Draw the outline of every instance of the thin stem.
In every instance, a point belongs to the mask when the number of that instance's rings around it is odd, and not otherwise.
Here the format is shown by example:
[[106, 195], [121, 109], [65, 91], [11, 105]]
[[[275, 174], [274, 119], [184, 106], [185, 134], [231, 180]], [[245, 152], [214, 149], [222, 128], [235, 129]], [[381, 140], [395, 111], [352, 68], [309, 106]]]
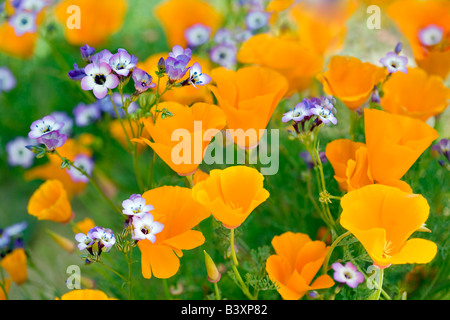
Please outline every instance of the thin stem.
[[384, 278], [384, 269], [378, 269], [380, 270], [379, 281], [377, 285], [377, 289], [376, 294], [374, 298], [374, 300], [379, 300], [381, 295], [383, 282]]
[[322, 271], [325, 273], [327, 272], [328, 268], [329, 261], [332, 253], [335, 248], [339, 243], [341, 241], [346, 237], [350, 235], [351, 233], [352, 232], [348, 231], [338, 237], [332, 244], [329, 249], [325, 258]]
[[187, 175], [186, 178], [189, 188], [191, 188], [192, 189], [194, 185], [193, 180], [193, 175]]
[[251, 300], [255, 300], [255, 297], [250, 293], [249, 289], [243, 280], [237, 268], [238, 264], [238, 261], [236, 255], [234, 244], [234, 229], [231, 229], [230, 234], [230, 241], [231, 255], [233, 263], [231, 267], [232, 267], [234, 274], [235, 274], [238, 285], [244, 294]]
[[131, 300], [132, 292], [132, 249], [128, 252], [130, 252], [130, 255], [126, 254], [126, 257], [128, 265], [128, 300]]
[[221, 300], [221, 297], [220, 290], [219, 290], [217, 282], [215, 283], [214, 284], [214, 288], [215, 292], [216, 300]]
[[164, 290], [166, 297], [167, 300], [172, 300], [172, 296], [171, 296], [169, 287], [167, 279], [162, 279], [163, 284], [164, 288]]
[[116, 105], [114, 102], [113, 98], [111, 93], [109, 94], [110, 100], [114, 108], [115, 113], [117, 118], [118, 119], [123, 130], [124, 134], [126, 138], [127, 144], [129, 148], [129, 150], [131, 150], [132, 144], [123, 122], [122, 118], [121, 118]]
[[125, 277], [109, 266], [102, 262], [103, 261], [97, 260], [99, 261], [95, 261], [99, 263], [107, 269], [111, 271], [121, 278], [124, 282], [128, 282], [128, 281]]
[[153, 155], [152, 160], [150, 165], [149, 174], [149, 179], [148, 183], [149, 185], [149, 189], [153, 189], [154, 183], [153, 184], [154, 176], [154, 169], [157, 158], [157, 155], [155, 151], [153, 149]]

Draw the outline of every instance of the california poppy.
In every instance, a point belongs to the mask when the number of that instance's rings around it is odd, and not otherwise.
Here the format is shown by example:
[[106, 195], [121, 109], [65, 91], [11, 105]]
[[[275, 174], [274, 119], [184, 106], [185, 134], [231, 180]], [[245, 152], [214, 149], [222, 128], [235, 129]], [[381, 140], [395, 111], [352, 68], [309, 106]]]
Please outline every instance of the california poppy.
[[8, 22], [3, 22], [5, 23], [0, 24], [0, 37], [2, 40], [0, 43], [0, 51], [12, 56], [25, 59], [25, 58], [29, 58], [33, 55], [35, 47], [38, 37], [37, 33], [26, 33], [20, 36], [16, 35], [13, 27], [8, 24]]
[[212, 29], [213, 32], [219, 27], [223, 19], [222, 15], [208, 2], [200, 0], [168, 0], [158, 5], [155, 9], [155, 15], [161, 23], [166, 35], [167, 41], [170, 47], [177, 45], [181, 45], [184, 49], [187, 45], [187, 41], [185, 37], [185, 30], [190, 27], [196, 24], [201, 24]]
[[19, 285], [25, 283], [28, 277], [27, 264], [27, 257], [24, 248], [16, 248], [11, 252], [7, 254], [1, 259], [0, 264], [1, 267], [4, 268], [14, 282]]
[[334, 281], [330, 276], [325, 274], [318, 277], [314, 280], [314, 278], [322, 265], [329, 249], [323, 241], [312, 241], [308, 235], [301, 233], [287, 232], [279, 236], [275, 236], [272, 241], [272, 245], [275, 250], [276, 254], [269, 257], [266, 262], [266, 270], [272, 282], [277, 286], [277, 290], [284, 300], [300, 300], [308, 291], [313, 290], [329, 288], [334, 285]]
[[377, 266], [384, 268], [392, 264], [421, 263], [429, 263], [437, 253], [437, 246], [433, 242], [423, 239], [407, 239], [416, 231], [423, 226], [428, 217], [430, 208], [425, 198], [420, 195], [408, 193], [393, 187], [381, 185], [370, 185], [347, 193], [341, 200], [342, 212], [340, 218], [341, 225], [356, 237], [366, 249], [369, 255]]
[[7, 298], [7, 294], [9, 294], [10, 287], [12, 283], [12, 280], [8, 278], [7, 278], [1, 283], [3, 288], [3, 290], [0, 286], [0, 301], [8, 299]]
[[259, 34], [252, 37], [243, 43], [237, 55], [238, 61], [242, 63], [256, 65], [272, 69], [285, 77], [288, 82], [289, 87], [285, 95], [288, 96], [298, 91], [302, 91], [308, 89], [311, 85], [316, 74], [322, 70], [323, 64], [323, 57], [311, 50], [308, 46], [304, 45], [297, 38], [279, 37], [275, 37], [268, 34]]
[[442, 78], [436, 75], [429, 75], [423, 70], [419, 68], [408, 68], [408, 73], [397, 72], [393, 74], [391, 78], [384, 84], [383, 89], [384, 94], [381, 100], [381, 105], [383, 109], [391, 113], [405, 115], [425, 121], [432, 116], [438, 115], [447, 108], [450, 97], [450, 89], [447, 88], [442, 80]]
[[54, 300], [116, 300], [118, 299], [108, 297], [104, 292], [100, 290], [88, 289], [76, 289], [78, 290], [73, 290], [66, 293], [61, 296], [61, 298], [57, 298]]
[[153, 140], [153, 142], [143, 137], [135, 140], [149, 145], [167, 165], [180, 175], [189, 175], [194, 174], [203, 158], [206, 148], [212, 139], [214, 135], [210, 136], [215, 130], [219, 131], [226, 125], [226, 117], [224, 113], [221, 109], [214, 105], [203, 103], [196, 103], [190, 107], [174, 102], [163, 102], [158, 105], [160, 110], [167, 109], [171, 115], [163, 118], [159, 118], [154, 122], [152, 118], [143, 119], [146, 128]]
[[[444, 80], [450, 72], [450, 3], [445, 0], [431, 0], [426, 2], [418, 0], [399, 0], [391, 4], [387, 9], [387, 13], [393, 20], [404, 35], [409, 40], [417, 65], [430, 74], [435, 74], [441, 76]], [[404, 8], [409, 8], [405, 12]]]
[[[73, 45], [83, 45], [87, 44], [91, 46], [97, 46], [105, 42], [111, 35], [120, 30], [123, 24], [127, 10], [128, 4], [126, 0], [115, 0], [112, 6], [110, 0], [98, 0], [94, 1], [88, 0], [79, 0], [75, 1], [65, 0], [58, 3], [55, 8], [55, 14], [57, 19], [64, 28], [64, 34], [68, 42]], [[68, 21], [75, 12], [68, 12], [68, 8], [74, 5], [78, 6], [81, 17], [79, 18], [80, 28], [71, 28]]]
[[194, 199], [209, 209], [214, 217], [221, 222], [226, 227], [232, 229], [237, 227], [242, 224], [253, 211], [258, 206], [266, 200], [270, 194], [263, 186], [264, 176], [255, 169], [250, 167], [242, 166], [233, 166], [222, 170], [216, 169], [211, 171], [208, 178], [195, 184], [192, 190], [192, 195]]
[[386, 71], [382, 68], [367, 62], [363, 62], [355, 57], [337, 56], [333, 56], [330, 60], [327, 70], [317, 76], [318, 80], [323, 84], [323, 88], [326, 94], [331, 95], [341, 100], [349, 109], [354, 110], [359, 108], [368, 100], [372, 93], [375, 86], [387, 76]]
[[[220, 106], [227, 116], [227, 128], [235, 131], [234, 139], [235, 143], [242, 148], [251, 148], [257, 145], [276, 107], [288, 90], [288, 84], [285, 78], [279, 73], [268, 68], [257, 66], [250, 66], [234, 71], [221, 67], [212, 70], [211, 75], [217, 86], [210, 86]], [[249, 129], [255, 135], [249, 134], [241, 140], [238, 134], [238, 130], [246, 134]]]
[[174, 186], [164, 186], [145, 192], [142, 196], [146, 201], [146, 203], [150, 204], [155, 208], [151, 212], [155, 220], [163, 224], [164, 228], [161, 232], [156, 235], [156, 241], [153, 243], [146, 239], [138, 241], [138, 245], [141, 252], [141, 261], [142, 273], [145, 278], [149, 279], [152, 275], [158, 278], [169, 278], [176, 274], [180, 265], [179, 259], [183, 254], [182, 250], [191, 250], [203, 244], [205, 239], [201, 231], [191, 230], [203, 220], [210, 216], [209, 211], [199, 203], [193, 200], [191, 189]]
[[38, 218], [38, 220], [48, 220], [61, 223], [68, 223], [72, 218], [72, 209], [67, 193], [62, 184], [59, 180], [53, 179], [55, 180], [48, 180], [45, 182], [34, 192], [29, 201], [27, 209], [29, 214]]

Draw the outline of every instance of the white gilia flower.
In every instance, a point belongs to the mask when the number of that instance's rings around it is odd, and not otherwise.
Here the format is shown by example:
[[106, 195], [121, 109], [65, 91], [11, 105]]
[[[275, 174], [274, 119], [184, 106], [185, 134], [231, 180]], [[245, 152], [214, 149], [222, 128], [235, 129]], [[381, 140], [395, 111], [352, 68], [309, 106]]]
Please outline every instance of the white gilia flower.
[[154, 221], [153, 215], [150, 212], [141, 217], [134, 217], [133, 220], [134, 231], [133, 238], [135, 240], [142, 240], [147, 239], [153, 243], [157, 240], [155, 235], [159, 233], [164, 229], [164, 225], [160, 222]]

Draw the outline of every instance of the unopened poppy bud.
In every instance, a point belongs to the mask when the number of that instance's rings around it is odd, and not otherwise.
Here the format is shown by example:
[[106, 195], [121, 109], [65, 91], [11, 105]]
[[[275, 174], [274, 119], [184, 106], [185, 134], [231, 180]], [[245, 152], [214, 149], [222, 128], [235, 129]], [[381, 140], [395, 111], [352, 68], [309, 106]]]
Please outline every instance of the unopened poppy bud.
[[208, 277], [207, 275], [207, 280], [211, 282], [212, 283], [216, 283], [220, 280], [221, 276], [221, 274], [218, 270], [215, 264], [211, 258], [205, 250], [204, 251], [205, 259], [205, 263], [207, 271]]
[[431, 233], [432, 231], [423, 224], [417, 231], [420, 232], [427, 232]]
[[72, 241], [62, 236], [51, 231], [47, 230], [47, 232], [52, 239], [62, 248], [66, 251], [70, 253], [73, 253], [76, 249], [76, 244]]
[[90, 289], [94, 289], [96, 286], [96, 282], [92, 279], [85, 277], [81, 276], [80, 281], [80, 282], [83, 287], [83, 288]]

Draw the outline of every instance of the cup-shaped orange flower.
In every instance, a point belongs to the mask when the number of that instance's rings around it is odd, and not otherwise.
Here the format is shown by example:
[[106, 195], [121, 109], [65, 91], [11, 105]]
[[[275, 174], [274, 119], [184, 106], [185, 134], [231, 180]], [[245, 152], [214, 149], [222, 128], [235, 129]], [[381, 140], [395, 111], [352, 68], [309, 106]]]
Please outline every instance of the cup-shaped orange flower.
[[191, 250], [203, 244], [205, 239], [201, 231], [191, 230], [203, 220], [209, 217], [211, 213], [203, 206], [192, 199], [192, 189], [175, 186], [163, 186], [146, 192], [141, 196], [145, 199], [147, 204], [151, 204], [154, 208], [151, 212], [155, 220], [163, 224], [165, 228], [156, 236], [156, 240], [153, 244], [150, 240], [145, 239], [138, 242], [138, 246], [141, 252], [141, 261], [142, 273], [145, 278], [149, 279], [152, 275], [158, 278], [169, 278], [176, 274], [180, 265], [179, 259], [183, 254], [182, 250]]
[[24, 59], [29, 58], [33, 55], [36, 43], [38, 37], [37, 33], [26, 33], [20, 36], [16, 35], [13, 27], [9, 25], [7, 21], [0, 24], [0, 39], [3, 39], [0, 42], [0, 51], [12, 56]]
[[38, 220], [48, 220], [61, 223], [68, 223], [72, 218], [72, 208], [67, 193], [62, 184], [59, 180], [53, 179], [55, 180], [48, 180], [45, 182], [34, 192], [29, 201], [27, 209], [29, 214], [38, 218]]
[[317, 76], [318, 80], [323, 84], [323, 88], [326, 94], [331, 95], [341, 100], [349, 109], [354, 110], [360, 108], [370, 97], [375, 85], [376, 85], [386, 77], [386, 71], [382, 68], [367, 62], [363, 62], [355, 57], [339, 56], [333, 56], [330, 60], [327, 70]]
[[276, 37], [266, 34], [260, 34], [252, 37], [243, 44], [238, 52], [237, 56], [238, 62], [270, 68], [285, 77], [289, 85], [288, 91], [284, 94], [288, 96], [298, 91], [309, 89], [316, 74], [322, 70], [323, 64], [323, 57], [304, 45], [296, 38]]
[[425, 121], [432, 116], [438, 115], [447, 108], [450, 97], [450, 89], [446, 87], [440, 76], [434, 75], [429, 75], [423, 70], [419, 68], [408, 68], [408, 74], [400, 72], [394, 73], [390, 79], [384, 84], [383, 89], [384, 94], [381, 100], [381, 105], [383, 109], [391, 113], [405, 115]]
[[341, 200], [342, 212], [340, 218], [341, 225], [355, 236], [365, 248], [375, 264], [382, 268], [387, 267], [392, 264], [427, 263], [433, 259], [437, 251], [436, 243], [423, 239], [409, 239], [414, 232], [421, 228], [428, 218], [430, 208], [426, 200], [423, 196], [402, 191], [397, 188], [383, 185], [369, 185], [346, 194]]
[[89, 289], [76, 289], [78, 290], [73, 290], [68, 292], [64, 294], [59, 298], [55, 298], [55, 300], [117, 300], [117, 299], [109, 297], [102, 291], [101, 290]]
[[126, 0], [114, 0], [113, 6], [110, 0], [98, 0], [94, 1], [88, 0], [79, 0], [73, 1], [69, 0], [65, 0], [58, 3], [55, 8], [55, 14], [57, 19], [64, 28], [64, 34], [68, 42], [73, 45], [82, 45], [87, 44], [91, 46], [97, 46], [103, 43], [113, 34], [120, 30], [123, 24], [127, 10], [128, 4]]
[[159, 104], [159, 110], [166, 109], [172, 114], [163, 119], [159, 117], [154, 124], [153, 118], [148, 118], [143, 120], [146, 129], [153, 140], [153, 142], [145, 138], [136, 139], [136, 141], [149, 145], [167, 165], [180, 175], [184, 176], [194, 174], [202, 160], [208, 145], [216, 133], [222, 129], [226, 124], [226, 117], [224, 112], [218, 107], [214, 105], [203, 103], [196, 103], [190, 107], [174, 102], [164, 102]]
[[26, 282], [28, 277], [27, 264], [27, 257], [24, 248], [16, 248], [11, 252], [1, 259], [0, 264], [1, 267], [4, 268], [11, 278], [16, 284], [21, 285]]
[[[217, 86], [210, 87], [218, 101], [218, 105], [222, 108], [227, 117], [227, 125], [228, 129], [234, 130], [236, 134], [232, 135], [236, 144], [242, 148], [251, 148], [257, 146], [262, 135], [275, 109], [280, 101], [288, 90], [288, 83], [284, 77], [279, 73], [268, 68], [257, 66], [250, 66], [234, 71], [221, 67], [212, 70], [211, 75]], [[236, 133], [241, 131], [245, 134], [240, 135]]]
[[367, 147], [371, 173], [374, 180], [378, 182], [384, 182], [392, 179], [399, 180], [409, 169], [426, 149], [430, 146], [433, 141], [439, 137], [437, 131], [421, 120], [415, 119], [405, 116], [392, 114], [382, 111], [374, 109], [364, 109], [366, 143]]
[[187, 45], [187, 41], [185, 37], [185, 30], [190, 27], [196, 24], [201, 24], [207, 27], [211, 28], [212, 33], [221, 25], [223, 18], [219, 11], [214, 8], [209, 2], [200, 0], [168, 0], [159, 5], [155, 9], [155, 16], [161, 23], [165, 33], [169, 46], [172, 47], [176, 45], [181, 45], [184, 49]]
[[[213, 103], [213, 98], [208, 86], [198, 86], [196, 87], [189, 85], [170, 90], [164, 93], [161, 98], [162, 101], [172, 101], [187, 105], [190, 105], [197, 102]], [[167, 60], [168, 54], [167, 52], [152, 55], [142, 62], [138, 63], [137, 67], [147, 72], [148, 74], [153, 75], [158, 71], [158, 62], [161, 57]], [[208, 60], [195, 55], [193, 55], [188, 66], [190, 66], [197, 62], [202, 66], [202, 72], [206, 74], [210, 74], [211, 62]], [[159, 93], [164, 92], [169, 77], [165, 76], [160, 79]]]
[[347, 31], [346, 23], [355, 10], [357, 5], [355, 0], [346, 0], [344, 1], [327, 2], [321, 1], [315, 2], [301, 2], [295, 5], [290, 12], [298, 26], [298, 36], [303, 45], [314, 50], [318, 54], [322, 55], [331, 53], [341, 48], [344, 42]]
[[308, 291], [313, 290], [329, 288], [334, 285], [333, 279], [328, 275], [322, 275], [313, 280], [322, 265], [329, 249], [323, 241], [312, 241], [308, 235], [300, 233], [287, 232], [279, 236], [275, 236], [272, 241], [272, 245], [276, 253], [268, 258], [266, 262], [266, 270], [271, 280], [275, 284], [280, 295], [286, 300], [300, 300]]
[[263, 185], [264, 176], [256, 169], [244, 166], [233, 166], [223, 170], [215, 169], [210, 172], [210, 176], [206, 179], [197, 183], [192, 190], [192, 195], [194, 199], [209, 209], [214, 217], [219, 221], [227, 228], [232, 229], [241, 225], [254, 210], [258, 206], [265, 201], [270, 195]]
[[[27, 171], [24, 176], [26, 180], [42, 179], [47, 180], [57, 179], [62, 183], [70, 198], [77, 194], [81, 193], [85, 189], [87, 184], [83, 182], [74, 182], [67, 171], [60, 168], [61, 164], [61, 160], [56, 154], [48, 154], [47, 156], [49, 160], [47, 163], [34, 167]], [[74, 161], [76, 155], [81, 154], [92, 156], [92, 152], [83, 142], [84, 137], [80, 136], [77, 140], [71, 139], [67, 139], [66, 143], [61, 147], [56, 149], [61, 156]]]
[[[428, 73], [438, 75], [445, 79], [448, 75], [450, 71], [450, 2], [446, 0], [431, 0], [427, 1], [413, 0], [399, 0], [391, 4], [387, 9], [387, 13], [393, 20], [408, 40], [411, 46], [417, 65]], [[408, 11], [403, 9], [408, 7]]]
[[267, 6], [266, 11], [269, 12], [279, 12], [285, 10], [291, 6], [293, 3], [294, 5], [295, 0], [271, 0]]

